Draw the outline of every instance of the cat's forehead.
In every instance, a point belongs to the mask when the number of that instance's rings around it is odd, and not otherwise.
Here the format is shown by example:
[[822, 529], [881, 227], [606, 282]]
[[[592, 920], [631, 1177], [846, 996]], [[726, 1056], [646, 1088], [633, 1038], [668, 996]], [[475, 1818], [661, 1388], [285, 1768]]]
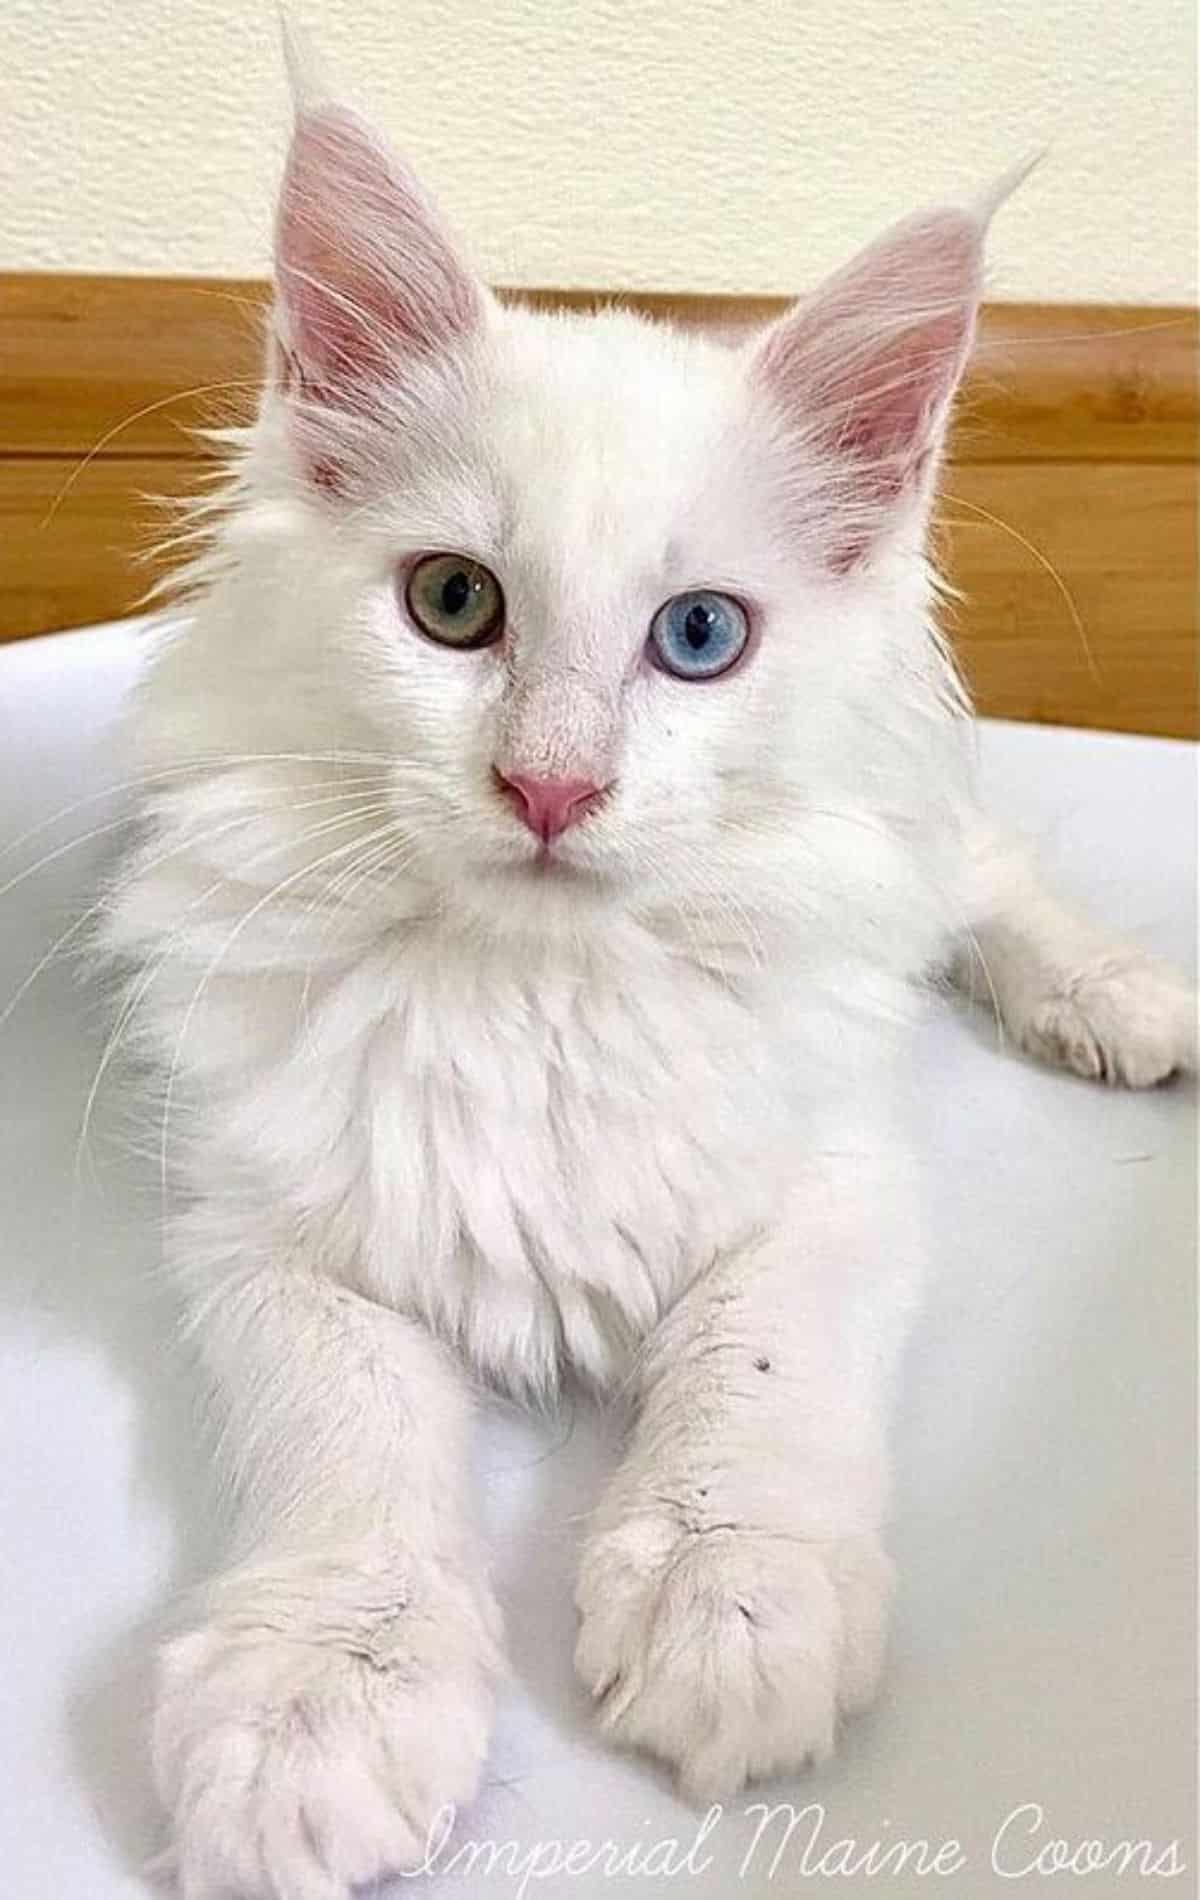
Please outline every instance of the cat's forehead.
[[698, 496], [708, 488], [730, 431], [737, 372], [733, 357], [710, 344], [618, 312], [566, 317], [506, 311], [489, 347], [486, 402], [480, 419], [487, 467], [495, 488], [506, 542], [544, 558], [585, 547], [594, 558], [619, 555], [623, 563], [648, 557], [682, 527]]

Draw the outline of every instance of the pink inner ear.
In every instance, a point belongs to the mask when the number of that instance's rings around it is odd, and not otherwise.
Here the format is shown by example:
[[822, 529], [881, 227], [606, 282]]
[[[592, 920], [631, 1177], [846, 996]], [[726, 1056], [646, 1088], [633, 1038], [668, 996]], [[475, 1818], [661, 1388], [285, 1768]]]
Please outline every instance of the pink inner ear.
[[276, 268], [285, 361], [298, 373], [310, 395], [378, 378], [407, 353], [434, 354], [471, 330], [481, 317], [481, 289], [460, 262], [435, 213], [413, 177], [350, 111], [335, 106], [300, 113], [282, 188], [277, 227]]
[[941, 440], [951, 397], [969, 352], [981, 286], [983, 228], [969, 213], [950, 210], [923, 215], [894, 228], [767, 333], [755, 366], [809, 451], [829, 459], [849, 520], [858, 519], [839, 566], [861, 555], [886, 506], [916, 481]]

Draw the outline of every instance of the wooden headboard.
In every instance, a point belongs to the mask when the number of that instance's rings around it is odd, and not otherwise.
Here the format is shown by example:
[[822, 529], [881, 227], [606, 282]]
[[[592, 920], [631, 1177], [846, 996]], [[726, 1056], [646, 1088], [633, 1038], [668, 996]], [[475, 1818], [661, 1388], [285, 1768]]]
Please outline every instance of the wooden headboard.
[[[938, 526], [940, 563], [963, 598], [948, 611], [949, 627], [981, 710], [996, 716], [1182, 736], [1197, 734], [1197, 312], [1185, 309], [1041, 305], [990, 305], [959, 413]], [[33, 274], [0, 276], [0, 641], [131, 613], [163, 564], [152, 552], [163, 518], [148, 497], [178, 498], [213, 471], [213, 448], [191, 431], [216, 422], [246, 419], [259, 369], [266, 286], [257, 281]], [[783, 307], [782, 300], [630, 295], [616, 301], [734, 338]], [[585, 308], [615, 300], [608, 293], [520, 292], [538, 306]]]

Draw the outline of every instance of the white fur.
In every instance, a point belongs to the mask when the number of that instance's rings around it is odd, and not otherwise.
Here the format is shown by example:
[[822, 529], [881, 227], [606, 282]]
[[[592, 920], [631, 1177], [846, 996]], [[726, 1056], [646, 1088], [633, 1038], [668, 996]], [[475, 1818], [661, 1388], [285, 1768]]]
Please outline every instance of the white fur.
[[[112, 897], [107, 944], [133, 968], [123, 1022], [160, 1075], [161, 1156], [176, 1197], [168, 1241], [235, 1506], [230, 1569], [195, 1599], [163, 1658], [154, 1754], [186, 1900], [233, 1892], [324, 1900], [419, 1851], [437, 1805], [469, 1795], [480, 1767], [498, 1658], [495, 1613], [471, 1534], [465, 1451], [472, 1374], [545, 1395], [569, 1365], [600, 1387], [628, 1379], [637, 1422], [582, 1559], [578, 1665], [614, 1735], [672, 1761], [700, 1797], [828, 1752], [838, 1715], [868, 1698], [882, 1662], [889, 1571], [882, 1549], [887, 1388], [921, 1275], [920, 1222], [888, 1104], [921, 981], [977, 917], [1000, 1008], [1027, 1047], [1130, 1082], [1152, 1082], [1186, 1059], [1190, 1022], [1156, 975], [1106, 956], [975, 831], [961, 695], [933, 627], [933, 584], [921, 551], [932, 469], [978, 286], [959, 216], [945, 252], [946, 300], [966, 299], [942, 371], [921, 348], [941, 238], [916, 271], [914, 375], [932, 377], [927, 398], [908, 402], [868, 508], [803, 391], [804, 350], [736, 355], [617, 314], [582, 319], [528, 315], [462, 292], [441, 236], [430, 298], [452, 285], [437, 354], [400, 350], [395, 376], [346, 406], [288, 353], [313, 332], [281, 309], [276, 370], [201, 579], [193, 623], [151, 676], [132, 739], [152, 783], [142, 845]], [[432, 646], [404, 620], [396, 564], [424, 549], [466, 550], [501, 575], [510, 612], [504, 647], [462, 654]], [[694, 687], [645, 667], [641, 648], [659, 602], [693, 585], [730, 588], [754, 605], [757, 650], [729, 679]], [[616, 777], [606, 803], [563, 840], [551, 876], [489, 777], [497, 761]], [[370, 310], [378, 232], [338, 308], [378, 349], [387, 311]], [[887, 379], [895, 379], [904, 247], [887, 252]], [[866, 349], [863, 303], [825, 316]], [[830, 351], [819, 305], [801, 323]]]
[[975, 996], [987, 984], [988, 998], [1019, 1046], [1039, 1059], [1068, 1068], [1085, 1078], [1136, 1088], [1151, 1087], [1181, 1070], [1196, 1070], [1197, 1012], [1195, 997], [1177, 976], [1136, 947], [1121, 942], [1070, 911], [1042, 886], [1027, 854], [978, 824], [971, 836], [969, 867], [974, 942], [958, 951], [954, 973], [962, 987]]

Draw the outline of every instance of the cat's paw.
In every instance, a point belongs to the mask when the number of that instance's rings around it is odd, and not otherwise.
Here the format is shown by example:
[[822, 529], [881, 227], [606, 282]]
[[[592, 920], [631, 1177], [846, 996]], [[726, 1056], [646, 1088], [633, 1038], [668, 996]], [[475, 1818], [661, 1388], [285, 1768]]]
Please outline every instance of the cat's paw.
[[687, 1530], [666, 1516], [644, 1514], [598, 1533], [585, 1548], [576, 1598], [582, 1619], [576, 1654], [576, 1669], [597, 1703], [601, 1724], [617, 1743], [646, 1750], [674, 1767], [684, 1796], [699, 1802], [730, 1796], [747, 1781], [827, 1758], [833, 1747], [838, 1717], [871, 1701], [882, 1667], [892, 1570], [877, 1538], [867, 1535], [824, 1544], [734, 1528]]
[[1018, 1033], [1025, 1048], [1041, 1060], [1070, 1069], [1084, 1077], [1133, 1088], [1150, 1087], [1196, 1065], [1197, 1005], [1195, 995], [1171, 972], [1144, 958], [1110, 957], [1075, 976], [1067, 985], [1038, 1001]]
[[488, 1740], [494, 1679], [499, 1667], [496, 1612], [467, 1581], [440, 1574], [397, 1580], [309, 1566], [227, 1577], [211, 1589], [207, 1622], [168, 1642], [161, 1651], [153, 1746], [155, 1778], [174, 1827], [166, 1862], [186, 1900], [346, 1900], [352, 1885], [423, 1863], [439, 1809], [471, 1799], [477, 1784]]

